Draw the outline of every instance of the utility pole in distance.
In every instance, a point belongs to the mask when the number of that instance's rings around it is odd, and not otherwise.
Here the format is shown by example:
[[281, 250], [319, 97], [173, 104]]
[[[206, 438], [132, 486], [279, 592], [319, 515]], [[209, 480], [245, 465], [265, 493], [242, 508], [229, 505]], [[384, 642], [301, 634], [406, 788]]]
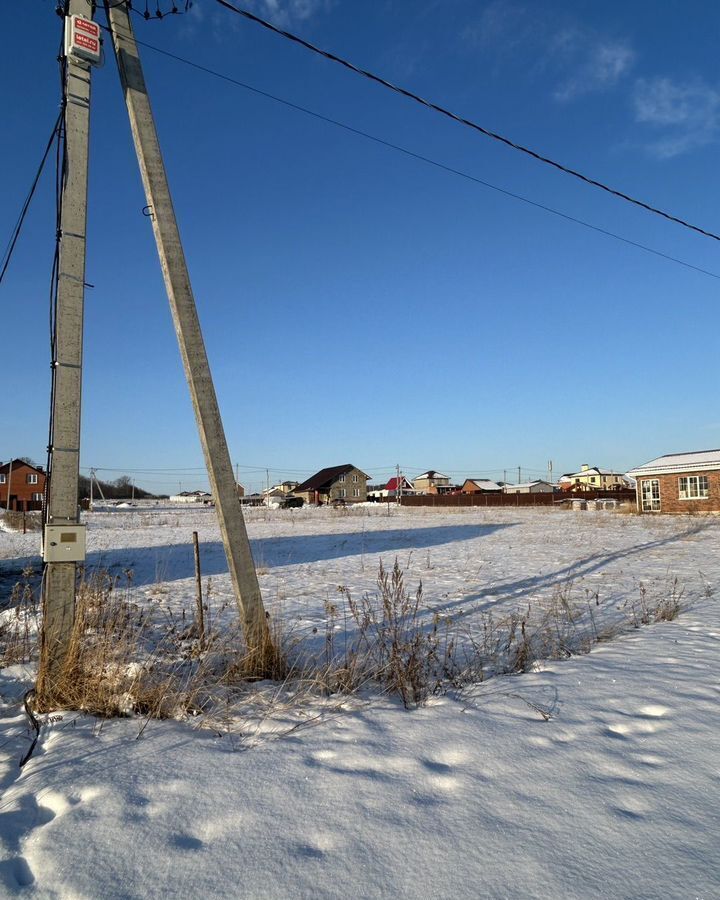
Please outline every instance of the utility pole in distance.
[[92, 6], [85, 0], [68, 0], [65, 12], [64, 135], [66, 148], [62, 187], [62, 207], [52, 380], [49, 486], [43, 534], [43, 558], [45, 565], [43, 585], [43, 623], [37, 691], [39, 708], [52, 706], [54, 701], [63, 702], [55, 690], [67, 656], [75, 615], [76, 564], [85, 558], [84, 526], [79, 523], [78, 496], [83, 335], [91, 65], [100, 61], [100, 29], [92, 20]]
[[275, 658], [242, 511], [200, 325], [140, 59], [127, 5], [104, 0], [104, 4], [130, 120], [131, 129], [184, 368], [189, 387], [233, 586], [253, 667], [260, 674], [265, 674]]

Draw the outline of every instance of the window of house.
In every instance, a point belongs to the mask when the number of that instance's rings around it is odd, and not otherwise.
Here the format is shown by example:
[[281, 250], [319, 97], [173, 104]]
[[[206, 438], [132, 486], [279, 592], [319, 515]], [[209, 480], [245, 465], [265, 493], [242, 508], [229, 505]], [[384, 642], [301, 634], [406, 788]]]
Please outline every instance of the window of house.
[[595, 476], [591, 476], [590, 479], [591, 483], [595, 483], [596, 482], [596, 478]]
[[354, 488], [353, 491], [353, 496], [356, 497], [360, 497], [360, 491], [358, 488]]
[[358, 479], [358, 478], [357, 474], [353, 474], [352, 477], [352, 481], [356, 483], [357, 483]]
[[339, 482], [345, 482], [345, 474], [341, 474], [339, 477]]
[[0, 484], [5, 484], [6, 482], [6, 475], [4, 474], [0, 474]]
[[342, 498], [345, 498], [346, 496], [346, 490], [345, 488], [341, 488], [339, 492], [339, 496]]
[[679, 499], [705, 499], [709, 497], [709, 485], [707, 476], [685, 476], [679, 478]]
[[26, 483], [31, 484], [37, 484], [38, 482], [38, 478], [37, 474], [31, 473], [26, 476]]
[[41, 493], [32, 493], [32, 501], [39, 502], [43, 500], [43, 494]]
[[661, 506], [660, 501], [659, 480], [655, 479], [650, 479], [641, 481], [641, 499], [643, 511], [660, 511]]

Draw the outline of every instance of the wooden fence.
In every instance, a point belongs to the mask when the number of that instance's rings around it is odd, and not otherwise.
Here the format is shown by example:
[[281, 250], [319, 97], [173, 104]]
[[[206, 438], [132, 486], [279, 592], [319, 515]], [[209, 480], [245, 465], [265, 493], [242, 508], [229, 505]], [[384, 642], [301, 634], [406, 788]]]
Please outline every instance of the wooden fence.
[[[409, 507], [452, 507], [456, 508], [473, 507], [504, 507], [553, 506], [570, 503], [574, 499], [585, 500], [610, 499], [627, 502], [636, 502], [635, 490], [617, 490], [615, 491], [598, 491], [512, 494], [476, 493], [436, 495], [432, 494], [401, 497], [401, 505]], [[396, 503], [395, 498], [390, 498], [389, 502]]]

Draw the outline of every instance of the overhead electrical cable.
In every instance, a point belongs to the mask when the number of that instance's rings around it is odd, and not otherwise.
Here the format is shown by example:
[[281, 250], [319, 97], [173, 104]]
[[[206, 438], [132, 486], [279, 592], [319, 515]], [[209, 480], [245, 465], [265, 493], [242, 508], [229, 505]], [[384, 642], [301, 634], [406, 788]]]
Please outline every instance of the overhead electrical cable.
[[33, 197], [62, 121], [63, 111], [61, 110], [53, 126], [51, 134], [29, 191], [24, 202], [20, 213], [12, 232], [2, 258], [2, 267], [0, 271], [0, 282], [1, 284], [9, 265]]
[[230, 84], [339, 128], [421, 162], [467, 180], [508, 197], [641, 250], [713, 278], [720, 279], [720, 274], [693, 264], [674, 256], [544, 204], [431, 158], [293, 102], [280, 97], [168, 51], [137, 39], [138, 44], [151, 51], [167, 57]]
[[292, 33], [278, 27], [247, 10], [236, 6], [226, 0], [215, 0], [223, 7], [331, 61], [341, 65], [349, 70], [399, 94], [458, 123], [468, 127], [488, 137], [577, 179], [645, 210], [712, 239], [720, 242], [720, 235], [707, 230], [601, 182], [508, 138], [397, 85], [369, 71], [358, 67], [341, 57], [320, 48]]

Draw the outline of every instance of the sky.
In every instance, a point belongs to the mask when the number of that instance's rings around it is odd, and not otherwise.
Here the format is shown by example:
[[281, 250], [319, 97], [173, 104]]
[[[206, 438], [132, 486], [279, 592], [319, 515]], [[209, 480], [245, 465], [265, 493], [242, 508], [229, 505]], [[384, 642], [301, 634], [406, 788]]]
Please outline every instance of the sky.
[[[432, 467], [454, 477], [532, 477], [576, 471], [583, 462], [623, 471], [664, 453], [720, 447], [720, 415], [711, 404], [718, 380], [718, 279], [651, 254], [142, 47], [142, 57], [231, 454], [246, 487], [306, 477], [322, 467], [351, 462], [379, 482], [400, 466], [410, 477]], [[247, 8], [358, 65], [585, 174], [711, 231], [720, 231], [715, 190], [720, 122], [719, 9], [709, 2], [523, 2], [519, 0], [244, 0]], [[93, 73], [87, 279], [81, 468], [109, 480], [125, 473], [155, 492], [207, 487], [203, 460], [149, 222], [114, 59], [109, 51], [106, 65]], [[198, 0], [187, 14], [134, 23], [138, 40], [515, 194], [720, 276], [718, 243], [616, 199], [370, 82], [222, 8], [215, 0]], [[0, 407], [0, 456], [45, 459], [49, 397], [48, 289], [54, 242], [53, 172], [47, 168], [0, 291], [3, 401]], [[7, 42], [0, 63], [6, 136], [0, 147], [0, 246], [4, 248], [38, 165], [58, 108], [57, 50], [61, 26], [53, 0], [27, 0], [0, 8], [0, 30], [24, 39]]]

